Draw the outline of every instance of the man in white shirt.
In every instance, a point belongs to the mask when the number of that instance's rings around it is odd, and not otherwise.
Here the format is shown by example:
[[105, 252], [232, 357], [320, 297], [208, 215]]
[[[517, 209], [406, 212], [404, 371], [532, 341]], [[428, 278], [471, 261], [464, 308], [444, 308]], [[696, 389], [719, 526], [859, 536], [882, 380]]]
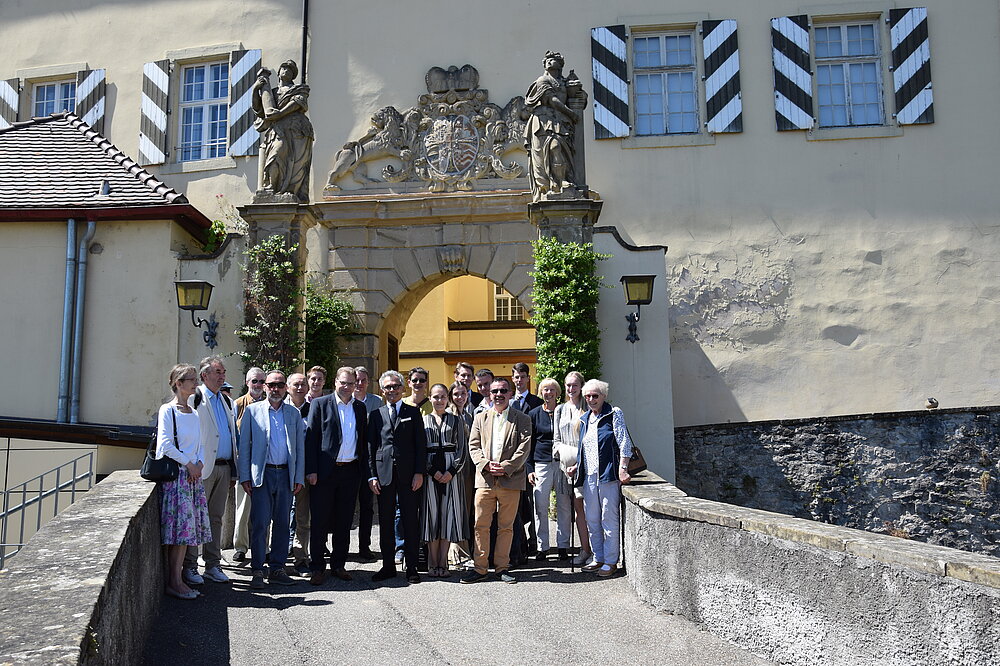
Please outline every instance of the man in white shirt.
[[201, 360], [199, 370], [202, 383], [190, 399], [190, 405], [198, 412], [204, 457], [204, 466], [202, 474], [212, 532], [212, 540], [202, 546], [202, 558], [205, 564], [204, 577], [197, 570], [198, 547], [188, 546], [183, 567], [183, 577], [187, 584], [202, 584], [205, 579], [221, 583], [228, 582], [230, 578], [220, 569], [221, 557], [222, 523], [230, 488], [236, 484], [236, 424], [231, 400], [220, 391], [226, 379], [226, 369], [219, 357], [211, 356]]
[[320, 397], [312, 401], [307, 418], [305, 456], [306, 481], [310, 487], [311, 533], [310, 583], [314, 585], [322, 585], [329, 575], [325, 569], [324, 552], [327, 534], [333, 535], [330, 553], [330, 572], [340, 580], [349, 581], [353, 578], [345, 568], [355, 501], [362, 478], [367, 475], [367, 411], [364, 404], [353, 398], [356, 382], [356, 374], [353, 368], [343, 367], [337, 370], [334, 394]]
[[267, 537], [269, 526], [272, 532], [267, 577], [271, 584], [293, 585], [284, 568], [289, 548], [289, 519], [292, 497], [301, 490], [304, 480], [304, 424], [299, 412], [292, 405], [285, 403], [286, 383], [284, 373], [273, 371], [266, 376], [267, 401], [254, 403], [247, 407], [241, 424], [239, 446], [239, 476], [241, 484], [251, 500], [251, 514], [250, 518], [252, 579], [250, 588], [261, 589], [265, 587], [265, 557], [267, 553]]

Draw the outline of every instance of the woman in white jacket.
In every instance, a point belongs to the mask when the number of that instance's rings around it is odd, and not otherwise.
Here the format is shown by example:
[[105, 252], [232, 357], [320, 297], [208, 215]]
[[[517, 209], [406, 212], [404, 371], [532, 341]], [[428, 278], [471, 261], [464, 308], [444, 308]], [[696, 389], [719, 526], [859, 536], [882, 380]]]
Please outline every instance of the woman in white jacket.
[[582, 374], [576, 371], [571, 371], [564, 377], [565, 401], [556, 407], [553, 419], [553, 458], [558, 459], [563, 474], [559, 476], [555, 488], [556, 493], [572, 497], [576, 523], [581, 545], [581, 550], [578, 556], [572, 560], [574, 564], [581, 565], [589, 561], [592, 557], [584, 508], [582, 489], [572, 487], [572, 478], [566, 471], [577, 464], [577, 452], [579, 439], [580, 417], [586, 408], [583, 404], [582, 389], [585, 380]]

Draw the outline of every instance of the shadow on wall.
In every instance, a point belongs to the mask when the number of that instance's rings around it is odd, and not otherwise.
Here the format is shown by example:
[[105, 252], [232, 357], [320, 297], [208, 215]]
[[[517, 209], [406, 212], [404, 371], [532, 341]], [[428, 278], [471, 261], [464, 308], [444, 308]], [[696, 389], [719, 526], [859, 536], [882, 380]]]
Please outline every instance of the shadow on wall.
[[[711, 422], [745, 422], [747, 418], [721, 374], [704, 352], [697, 342], [690, 340], [681, 344], [671, 343], [671, 359], [673, 394], [673, 412], [677, 425]], [[690, 390], [695, 386], [698, 390]]]

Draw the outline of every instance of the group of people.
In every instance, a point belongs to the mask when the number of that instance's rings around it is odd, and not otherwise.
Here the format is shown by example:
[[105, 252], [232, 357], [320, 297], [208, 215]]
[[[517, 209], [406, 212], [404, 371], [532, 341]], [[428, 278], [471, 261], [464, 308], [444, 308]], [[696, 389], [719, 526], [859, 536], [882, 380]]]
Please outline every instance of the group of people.
[[[176, 481], [162, 482], [161, 532], [168, 549], [167, 595], [194, 600], [203, 581], [228, 582], [221, 566], [222, 519], [230, 487], [237, 485], [234, 561], [250, 560], [251, 588], [294, 584], [285, 566], [291, 549], [295, 571], [319, 586], [331, 577], [353, 580], [346, 568], [355, 505], [359, 505], [359, 557], [374, 562], [371, 544], [373, 504], [379, 514], [381, 567], [371, 578], [378, 583], [403, 573], [409, 583], [419, 583], [418, 560], [425, 545], [428, 577], [450, 577], [449, 561], [467, 568], [462, 584], [488, 579], [490, 565], [502, 582], [517, 582], [510, 569], [528, 557], [569, 559], [573, 513], [582, 548], [573, 563], [602, 577], [615, 574], [619, 560], [620, 483], [627, 483], [632, 446], [621, 410], [607, 403], [608, 384], [571, 371], [565, 378], [565, 401], [560, 383], [548, 377], [538, 383], [539, 396], [530, 392], [529, 366], [517, 362], [509, 379], [459, 362], [451, 384], [429, 384], [429, 373], [418, 366], [405, 377], [392, 369], [377, 378], [382, 400], [368, 392], [370, 377], [366, 367], [337, 369], [332, 392], [325, 392], [326, 370], [316, 365], [303, 375], [251, 368], [247, 374], [247, 393], [234, 401], [228, 396], [223, 360], [208, 356], [198, 366], [176, 365], [167, 378], [174, 398], [159, 409], [157, 456], [175, 459], [180, 469]], [[556, 505], [556, 549], [550, 549], [549, 511], [552, 494]], [[196, 569], [199, 545], [205, 569], [202, 575]]]

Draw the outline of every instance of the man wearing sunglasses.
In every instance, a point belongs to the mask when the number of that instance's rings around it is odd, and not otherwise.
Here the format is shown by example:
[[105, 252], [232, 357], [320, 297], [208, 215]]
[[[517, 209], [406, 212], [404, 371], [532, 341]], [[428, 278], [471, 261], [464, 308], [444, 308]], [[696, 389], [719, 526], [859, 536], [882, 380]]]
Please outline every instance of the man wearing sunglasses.
[[266, 376], [267, 401], [256, 402], [247, 407], [240, 430], [238, 463], [240, 483], [251, 500], [250, 520], [252, 580], [250, 587], [254, 589], [264, 589], [265, 565], [268, 527], [271, 531], [268, 578], [271, 584], [288, 585], [294, 584], [285, 570], [285, 561], [288, 557], [290, 529], [289, 517], [293, 495], [300, 491], [304, 482], [304, 423], [300, 413], [293, 405], [284, 402], [287, 391], [284, 373], [273, 371]]
[[378, 381], [387, 403], [368, 415], [369, 486], [378, 499], [378, 509], [380, 532], [380, 545], [383, 562], [382, 568], [371, 579], [376, 582], [393, 578], [397, 575], [394, 556], [395, 539], [393, 525], [395, 512], [398, 505], [402, 523], [403, 546], [407, 580], [411, 583], [420, 583], [417, 567], [420, 537], [419, 532], [418, 509], [422, 500], [421, 492], [426, 466], [426, 437], [422, 415], [417, 407], [402, 402], [403, 376], [398, 372], [391, 370], [382, 374]]
[[526, 487], [525, 464], [530, 451], [532, 428], [531, 420], [527, 415], [510, 407], [511, 383], [507, 378], [497, 377], [490, 385], [490, 397], [493, 401], [492, 407], [477, 414], [474, 420], [469, 442], [471, 460], [476, 465], [475, 482], [475, 571], [462, 579], [461, 583], [475, 583], [486, 579], [488, 574], [490, 530], [493, 514], [497, 513], [498, 529], [493, 559], [496, 571], [502, 582], [515, 584], [516, 580], [509, 572], [513, 527], [519, 504], [521, 491]]
[[[249, 533], [249, 524], [250, 504], [247, 496], [241, 485], [237, 484], [235, 494], [236, 514], [235, 519], [234, 544], [235, 552], [233, 558], [233, 562], [244, 562], [250, 546]], [[248, 405], [266, 399], [264, 385], [266, 374], [263, 369], [256, 367], [251, 367], [246, 374], [246, 380], [247, 392], [234, 401], [236, 416], [235, 422], [238, 430], [244, 411]]]
[[410, 395], [403, 399], [404, 403], [414, 406], [420, 409], [422, 415], [427, 415], [433, 412], [433, 408], [428, 397], [429, 379], [429, 374], [427, 370], [419, 366], [410, 370], [408, 374], [409, 379]]

